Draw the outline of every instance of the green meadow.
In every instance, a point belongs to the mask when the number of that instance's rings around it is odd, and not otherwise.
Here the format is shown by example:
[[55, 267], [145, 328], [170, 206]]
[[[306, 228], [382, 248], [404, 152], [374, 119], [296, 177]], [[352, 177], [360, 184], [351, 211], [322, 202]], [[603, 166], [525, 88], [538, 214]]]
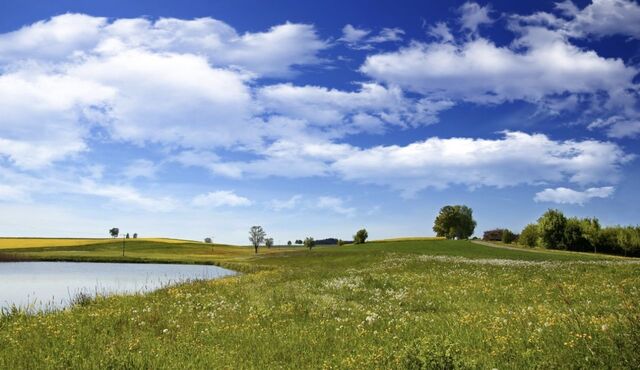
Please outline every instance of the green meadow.
[[639, 368], [640, 364], [640, 265], [637, 259], [565, 252], [498, 248], [465, 241], [405, 239], [335, 247], [261, 249], [255, 256], [252, 248], [184, 242], [167, 243], [160, 240], [132, 240], [126, 242], [124, 258], [120, 243], [104, 242], [87, 245], [2, 249], [2, 253], [16, 258], [76, 261], [176, 262], [216, 264], [243, 272], [237, 276], [209, 281], [190, 282], [142, 295], [99, 297], [63, 310], [29, 315], [18, 309], [5, 311], [0, 318], [0, 369], [52, 368], [57, 369], [127, 368], [132, 369], [220, 368], [435, 369], [474, 368], [484, 369], [563, 368]]

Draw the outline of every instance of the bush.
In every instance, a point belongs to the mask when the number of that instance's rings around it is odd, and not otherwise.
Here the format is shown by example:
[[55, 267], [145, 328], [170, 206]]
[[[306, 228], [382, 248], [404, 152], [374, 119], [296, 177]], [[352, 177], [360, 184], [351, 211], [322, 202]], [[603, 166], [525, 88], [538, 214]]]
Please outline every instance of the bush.
[[510, 244], [517, 240], [518, 236], [514, 233], [511, 231], [507, 229], [504, 229], [501, 236], [501, 240], [503, 243]]
[[518, 239], [519, 243], [528, 247], [534, 247], [537, 245], [539, 236], [537, 224], [528, 224], [522, 231]]
[[481, 238], [485, 241], [501, 241], [503, 235], [504, 229], [492, 229], [494, 230], [489, 230], [484, 232], [483, 234], [483, 238]]

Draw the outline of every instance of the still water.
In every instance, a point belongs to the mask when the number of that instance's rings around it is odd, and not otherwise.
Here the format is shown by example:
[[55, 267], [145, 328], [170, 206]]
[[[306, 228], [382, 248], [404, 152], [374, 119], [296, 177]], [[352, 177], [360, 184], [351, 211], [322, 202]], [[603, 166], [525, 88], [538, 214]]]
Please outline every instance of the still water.
[[195, 265], [155, 264], [99, 263], [44, 262], [9, 262], [0, 264], [0, 308], [7, 308], [13, 305], [33, 311], [62, 308], [68, 305], [75, 296], [81, 293], [92, 295], [127, 294], [147, 292], [172, 284], [198, 279], [213, 279], [236, 274], [236, 272], [215, 266]]

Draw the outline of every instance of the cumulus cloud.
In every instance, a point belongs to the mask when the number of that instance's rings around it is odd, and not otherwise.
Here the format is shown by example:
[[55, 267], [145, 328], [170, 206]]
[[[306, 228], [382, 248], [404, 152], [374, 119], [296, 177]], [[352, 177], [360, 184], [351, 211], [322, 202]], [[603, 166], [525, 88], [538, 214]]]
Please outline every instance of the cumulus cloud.
[[571, 0], [565, 0], [555, 6], [570, 20], [562, 23], [562, 28], [568, 32], [572, 37], [578, 37], [593, 36], [598, 38], [615, 35], [622, 35], [631, 37], [640, 40], [640, 5], [634, 1], [624, 0], [594, 0], [584, 8], [580, 10]]
[[279, 84], [264, 87], [258, 90], [257, 97], [266, 114], [285, 116], [289, 119], [302, 121], [305, 129], [313, 127], [334, 137], [339, 137], [349, 133], [365, 132], [374, 133], [383, 133], [388, 126], [410, 127], [431, 124], [437, 122], [438, 113], [451, 107], [453, 103], [448, 100], [433, 100], [425, 99], [417, 101], [410, 99], [397, 87], [387, 87], [373, 83], [363, 83], [358, 90], [351, 92], [317, 86], [295, 86], [291, 84]]
[[425, 188], [443, 189], [452, 185], [464, 185], [472, 188], [483, 186], [503, 187], [527, 184], [531, 185], [567, 181], [582, 185], [617, 181], [620, 166], [634, 158], [614, 143], [591, 140], [581, 141], [555, 141], [542, 134], [528, 134], [520, 132], [506, 132], [503, 138], [494, 140], [488, 139], [453, 138], [447, 139], [433, 138], [403, 146], [382, 146], [357, 150], [333, 163], [331, 167], [345, 179], [365, 183], [384, 185], [401, 191], [408, 197]]
[[199, 207], [220, 207], [225, 206], [234, 207], [245, 206], [249, 206], [253, 203], [247, 198], [243, 197], [236, 194], [232, 191], [226, 190], [221, 190], [198, 195], [193, 199], [192, 204]]
[[8, 62], [26, 59], [67, 60], [88, 54], [108, 55], [120, 53], [124, 50], [141, 49], [152, 52], [202, 55], [214, 66], [236, 66], [261, 76], [281, 76], [290, 74], [295, 66], [319, 63], [318, 52], [328, 47], [327, 43], [318, 37], [312, 25], [289, 23], [274, 26], [263, 32], [239, 34], [234, 28], [223, 22], [209, 17], [190, 20], [171, 18], [161, 18], [155, 21], [144, 18], [118, 19], [109, 22], [106, 18], [77, 14], [64, 14], [26, 26], [16, 31], [0, 35], [0, 61]]
[[60, 159], [79, 153], [87, 149], [84, 138], [88, 131], [88, 126], [84, 120], [87, 115], [104, 101], [111, 98], [115, 93], [113, 89], [93, 82], [62, 74], [52, 73], [43, 73], [37, 69], [28, 69], [23, 71], [0, 74], [0, 150], [0, 157], [5, 156], [16, 165], [26, 168], [38, 168]]
[[552, 188], [548, 188], [535, 194], [534, 200], [537, 202], [551, 202], [561, 204], [577, 204], [582, 205], [594, 198], [609, 198], [614, 192], [614, 187], [610, 186], [600, 187], [589, 188], [583, 191], [579, 191], [568, 188], [560, 187], [554, 189]]
[[409, 46], [394, 52], [384, 53], [368, 56], [360, 71], [379, 81], [398, 86], [437, 99], [462, 100], [481, 104], [520, 100], [538, 103], [551, 96], [566, 94], [586, 94], [607, 93], [611, 99], [621, 99], [628, 96], [625, 90], [633, 86], [633, 79], [637, 72], [635, 68], [626, 66], [621, 60], [601, 57], [591, 51], [585, 51], [569, 43], [551, 31], [539, 30], [529, 32], [518, 40], [518, 47], [498, 46], [485, 38], [478, 38], [458, 45], [444, 42], [424, 43], [414, 42]]

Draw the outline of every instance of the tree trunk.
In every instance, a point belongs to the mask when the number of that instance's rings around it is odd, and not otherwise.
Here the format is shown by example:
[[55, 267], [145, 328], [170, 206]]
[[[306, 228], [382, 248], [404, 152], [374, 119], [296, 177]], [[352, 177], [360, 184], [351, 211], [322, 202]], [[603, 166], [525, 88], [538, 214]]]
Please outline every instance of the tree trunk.
[[256, 255], [258, 251], [258, 246], [254, 246], [255, 252]]

